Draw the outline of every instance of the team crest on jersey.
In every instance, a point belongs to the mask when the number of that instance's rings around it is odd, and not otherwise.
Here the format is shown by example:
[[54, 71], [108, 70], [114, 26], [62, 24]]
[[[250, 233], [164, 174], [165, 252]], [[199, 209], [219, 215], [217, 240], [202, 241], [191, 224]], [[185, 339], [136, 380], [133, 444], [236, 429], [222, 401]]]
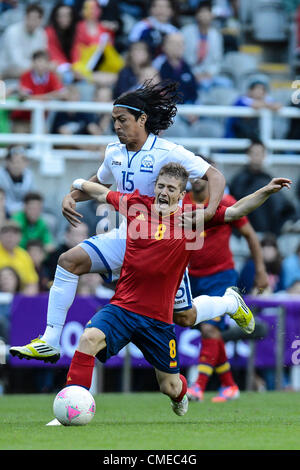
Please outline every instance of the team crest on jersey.
[[154, 158], [152, 155], [148, 154], [149, 155], [145, 155], [142, 160], [141, 163], [140, 171], [142, 172], [146, 172], [153, 173], [154, 162]]

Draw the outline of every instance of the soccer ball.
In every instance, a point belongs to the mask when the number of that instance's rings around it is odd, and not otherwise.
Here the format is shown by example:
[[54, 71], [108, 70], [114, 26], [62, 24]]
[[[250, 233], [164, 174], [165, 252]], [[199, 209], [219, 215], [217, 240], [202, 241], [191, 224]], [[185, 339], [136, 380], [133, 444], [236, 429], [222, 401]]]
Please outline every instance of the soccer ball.
[[85, 425], [89, 423], [95, 415], [96, 407], [94, 398], [88, 390], [80, 386], [72, 385], [61, 390], [56, 396], [53, 405], [54, 414], [58, 421], [65, 426], [74, 425]]

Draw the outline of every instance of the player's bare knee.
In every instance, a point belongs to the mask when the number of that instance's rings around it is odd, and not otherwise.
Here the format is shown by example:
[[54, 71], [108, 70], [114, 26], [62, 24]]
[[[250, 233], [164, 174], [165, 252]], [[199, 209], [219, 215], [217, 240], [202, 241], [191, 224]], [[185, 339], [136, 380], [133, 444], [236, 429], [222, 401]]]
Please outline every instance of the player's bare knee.
[[75, 274], [74, 270], [75, 271], [77, 267], [76, 260], [70, 255], [69, 251], [67, 251], [59, 256], [58, 263], [59, 267], [60, 266], [67, 271], [72, 273]]
[[86, 354], [95, 355], [100, 350], [101, 342], [102, 338], [101, 333], [97, 328], [86, 328], [81, 336], [79, 341], [78, 350]]
[[58, 265], [65, 269], [67, 271], [72, 273], [76, 275], [80, 275], [88, 273], [90, 269], [90, 261], [88, 256], [83, 250], [79, 252], [75, 249], [71, 249], [60, 255], [58, 261]]

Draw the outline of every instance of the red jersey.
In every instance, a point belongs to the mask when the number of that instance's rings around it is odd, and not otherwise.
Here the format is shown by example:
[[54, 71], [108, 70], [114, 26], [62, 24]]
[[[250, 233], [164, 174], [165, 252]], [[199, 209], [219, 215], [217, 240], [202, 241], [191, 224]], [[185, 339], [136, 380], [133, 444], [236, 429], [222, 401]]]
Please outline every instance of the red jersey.
[[[117, 284], [115, 294], [111, 300], [111, 303], [133, 312], [159, 320], [169, 324], [173, 323], [173, 308], [174, 300], [189, 260], [191, 249], [190, 240], [179, 225], [178, 217], [183, 213], [180, 207], [172, 214], [164, 217], [155, 212], [154, 205], [155, 197], [141, 196], [137, 190], [129, 194], [122, 194], [118, 192], [110, 191], [107, 197], [107, 202], [127, 217], [127, 233], [126, 250], [119, 280]], [[224, 223], [224, 217], [227, 206], [219, 206], [213, 219], [209, 221], [208, 226]]]
[[[204, 277], [231, 269], [234, 269], [234, 262], [232, 253], [230, 247], [230, 239], [233, 227], [238, 229], [247, 223], [248, 223], [248, 217], [243, 217], [230, 223], [216, 226], [208, 228], [207, 226], [202, 234], [204, 241], [203, 247], [199, 250], [195, 250], [191, 252], [189, 264], [189, 274], [196, 277]], [[228, 207], [234, 204], [236, 201], [234, 197], [230, 195], [225, 195], [221, 202], [222, 205]], [[188, 192], [183, 201], [183, 205], [188, 204], [193, 204], [193, 200]]]
[[[40, 77], [32, 70], [30, 70], [21, 75], [20, 82], [20, 89], [32, 95], [40, 95], [45, 94], [62, 89], [63, 86], [60, 80], [56, 74], [52, 72], [48, 72], [44, 74], [44, 76]], [[19, 119], [30, 120], [30, 112], [21, 110], [17, 110], [12, 113], [12, 119]]]

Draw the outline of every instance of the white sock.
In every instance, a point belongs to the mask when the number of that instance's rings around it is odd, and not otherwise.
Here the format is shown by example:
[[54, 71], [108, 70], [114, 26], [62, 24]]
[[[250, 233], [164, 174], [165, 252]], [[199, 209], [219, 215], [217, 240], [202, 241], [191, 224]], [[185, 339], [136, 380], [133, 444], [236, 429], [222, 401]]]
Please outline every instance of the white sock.
[[74, 300], [76, 293], [78, 284], [79, 276], [65, 270], [65, 269], [58, 265], [56, 270], [53, 284], [50, 290], [48, 303], [47, 318], [47, 327], [41, 339], [59, 350], [59, 343], [61, 335], [65, 322], [68, 311]]
[[213, 319], [213, 318], [224, 315], [226, 313], [232, 314], [236, 312], [238, 305], [237, 299], [232, 295], [216, 296], [212, 296], [202, 295], [193, 299], [193, 302], [196, 308], [197, 313], [196, 320], [194, 326], [201, 322]]

